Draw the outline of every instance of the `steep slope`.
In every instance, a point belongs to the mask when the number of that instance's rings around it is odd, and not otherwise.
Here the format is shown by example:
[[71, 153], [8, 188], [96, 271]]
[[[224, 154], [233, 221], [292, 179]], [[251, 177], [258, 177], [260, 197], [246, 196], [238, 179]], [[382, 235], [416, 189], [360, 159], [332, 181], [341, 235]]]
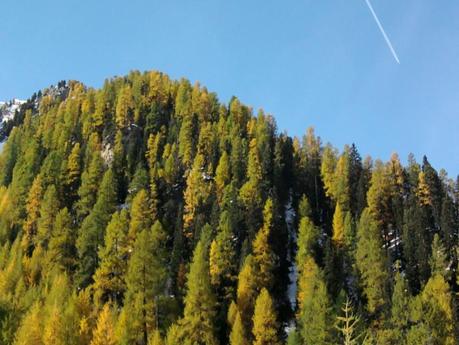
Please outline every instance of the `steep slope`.
[[226, 104], [198, 83], [171, 79], [161, 72], [134, 72], [124, 77], [108, 78], [101, 89], [90, 88], [76, 81], [63, 82], [35, 94], [15, 111], [13, 118], [5, 122], [0, 133], [7, 140], [0, 155], [0, 344], [161, 344], [164, 338], [168, 345], [215, 344], [247, 344], [265, 341], [266, 336], [284, 342], [289, 331], [289, 343], [328, 344], [343, 343], [343, 337], [334, 325], [351, 320], [351, 304], [360, 320], [358, 328], [373, 343], [404, 343], [429, 334], [435, 344], [454, 344], [457, 297], [456, 271], [458, 242], [459, 184], [434, 169], [425, 157], [420, 165], [411, 157], [405, 168], [395, 154], [388, 162], [363, 160], [354, 145], [339, 150], [323, 143], [310, 128], [302, 139], [278, 132], [274, 118], [261, 110], [256, 114], [235, 97]]

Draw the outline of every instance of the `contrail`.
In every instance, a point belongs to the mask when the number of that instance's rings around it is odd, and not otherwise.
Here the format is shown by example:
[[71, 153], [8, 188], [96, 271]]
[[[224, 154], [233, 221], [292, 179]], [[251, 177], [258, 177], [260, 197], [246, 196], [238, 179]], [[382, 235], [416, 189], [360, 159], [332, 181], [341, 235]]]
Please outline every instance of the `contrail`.
[[370, 2], [370, 0], [365, 0], [377, 24], [387, 44], [391, 51], [393, 56], [398, 64], [400, 64], [400, 62], [396, 52], [392, 45], [390, 40], [387, 35], [372, 6]]

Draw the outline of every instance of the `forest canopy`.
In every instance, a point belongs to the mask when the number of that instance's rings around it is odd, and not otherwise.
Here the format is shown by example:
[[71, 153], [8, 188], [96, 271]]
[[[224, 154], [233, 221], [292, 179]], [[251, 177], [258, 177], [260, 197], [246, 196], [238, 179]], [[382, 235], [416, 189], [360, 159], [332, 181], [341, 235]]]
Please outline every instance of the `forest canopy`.
[[1, 135], [8, 138], [0, 154], [0, 344], [139, 345], [233, 345], [432, 344], [457, 344], [457, 293], [459, 184], [443, 171], [437, 172], [425, 156], [419, 164], [411, 154], [405, 167], [395, 153], [387, 162], [361, 157], [355, 144], [338, 149], [322, 141], [310, 127], [300, 139], [278, 131], [274, 118], [261, 110], [256, 114], [234, 96], [227, 105], [201, 85], [184, 79], [172, 80], [162, 72], [133, 72], [126, 76], [107, 79], [101, 89], [90, 88], [76, 81], [64, 82], [33, 95], [1, 130]]

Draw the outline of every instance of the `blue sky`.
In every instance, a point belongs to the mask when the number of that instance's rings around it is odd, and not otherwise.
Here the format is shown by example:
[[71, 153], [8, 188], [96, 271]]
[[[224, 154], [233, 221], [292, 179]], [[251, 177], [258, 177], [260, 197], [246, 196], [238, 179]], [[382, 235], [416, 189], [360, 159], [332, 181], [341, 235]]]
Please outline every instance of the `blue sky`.
[[2, 0], [2, 13], [0, 23], [0, 100], [29, 97], [35, 91], [63, 79], [77, 79], [91, 86], [100, 86], [106, 77], [125, 74], [131, 70], [161, 70], [176, 78], [184, 76], [193, 81], [198, 80], [226, 102], [233, 94], [255, 109], [261, 108], [275, 116], [280, 130], [287, 130], [290, 135], [302, 135], [308, 126], [314, 126], [322, 139], [342, 148], [343, 144], [355, 142], [361, 153], [386, 160], [396, 151], [404, 160], [410, 151], [420, 160], [425, 153], [436, 168], [446, 168], [452, 176], [459, 173], [459, 7], [458, 0], [372, 0], [372, 4], [380, 18], [401, 60], [400, 66], [395, 62], [364, 0], [264, 0], [184, 0], [180, 1], [134, 0], [70, 0], [66, 1]]

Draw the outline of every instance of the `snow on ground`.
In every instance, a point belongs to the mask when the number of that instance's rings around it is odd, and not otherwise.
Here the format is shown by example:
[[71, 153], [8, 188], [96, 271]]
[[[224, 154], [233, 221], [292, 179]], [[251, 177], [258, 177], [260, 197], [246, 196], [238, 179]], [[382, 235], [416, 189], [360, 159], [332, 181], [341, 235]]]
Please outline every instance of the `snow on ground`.
[[15, 113], [25, 101], [16, 99], [11, 100], [13, 101], [5, 102], [0, 102], [0, 124], [2, 124], [13, 119]]
[[[289, 202], [285, 206], [285, 219], [288, 231], [289, 244], [288, 259], [292, 264], [290, 268], [289, 276], [289, 280], [290, 280], [287, 293], [291, 308], [294, 312], [296, 309], [297, 286], [298, 272], [295, 259], [292, 254], [292, 249], [297, 241], [297, 231], [295, 227], [295, 223], [296, 213], [293, 207], [292, 203], [293, 195], [291, 190], [290, 192]], [[287, 334], [295, 329], [295, 325], [293, 319], [285, 329]]]

